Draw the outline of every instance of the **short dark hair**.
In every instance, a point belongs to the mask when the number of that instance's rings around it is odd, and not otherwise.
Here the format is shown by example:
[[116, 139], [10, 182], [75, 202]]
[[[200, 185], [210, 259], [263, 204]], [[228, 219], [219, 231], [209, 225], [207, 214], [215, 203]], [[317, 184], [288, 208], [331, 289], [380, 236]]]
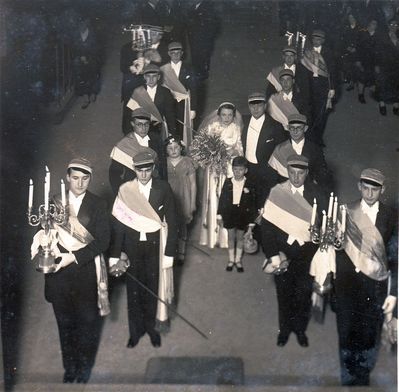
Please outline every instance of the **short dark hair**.
[[90, 175], [91, 177], [91, 173], [88, 171], [82, 168], [78, 167], [69, 167], [67, 170], [67, 174], [70, 175], [72, 170], [79, 171], [86, 175]]
[[233, 159], [232, 164], [233, 168], [235, 166], [242, 166], [246, 168], [248, 167], [248, 160], [243, 156], [238, 156]]

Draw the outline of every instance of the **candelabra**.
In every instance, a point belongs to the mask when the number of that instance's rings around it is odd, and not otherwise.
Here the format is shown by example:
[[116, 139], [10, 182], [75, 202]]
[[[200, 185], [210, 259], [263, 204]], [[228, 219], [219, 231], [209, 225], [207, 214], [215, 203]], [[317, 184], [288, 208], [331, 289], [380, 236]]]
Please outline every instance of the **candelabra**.
[[310, 225], [309, 229], [312, 243], [319, 245], [320, 251], [326, 251], [329, 246], [333, 246], [335, 250], [342, 250], [344, 246], [345, 234], [342, 230], [338, 230], [337, 222], [333, 222], [332, 218], [327, 218], [326, 228], [324, 230], [316, 225]]
[[133, 49], [139, 52], [142, 52], [146, 50], [151, 48], [152, 42], [152, 34], [156, 32], [160, 32], [164, 31], [159, 27], [150, 25], [131, 25], [123, 28], [124, 31], [130, 31], [132, 34], [132, 45]]
[[29, 205], [27, 215], [29, 226], [36, 226], [40, 225], [44, 231], [46, 237], [44, 241], [42, 240], [40, 245], [38, 254], [33, 259], [35, 263], [37, 271], [45, 273], [45, 274], [54, 272], [56, 269], [55, 256], [52, 249], [53, 241], [51, 230], [54, 226], [54, 224], [65, 224], [68, 219], [66, 208], [63, 206], [58, 207], [54, 204], [48, 203], [47, 209], [45, 204], [40, 205], [37, 214], [32, 214], [32, 206]]

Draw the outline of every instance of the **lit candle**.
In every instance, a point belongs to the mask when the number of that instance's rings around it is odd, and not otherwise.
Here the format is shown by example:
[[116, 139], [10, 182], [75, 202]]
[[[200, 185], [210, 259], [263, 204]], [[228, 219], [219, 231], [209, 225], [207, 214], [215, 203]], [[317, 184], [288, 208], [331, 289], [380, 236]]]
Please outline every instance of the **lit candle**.
[[344, 233], [345, 233], [346, 227], [346, 208], [343, 204], [341, 207], [341, 232]]
[[32, 208], [33, 204], [33, 192], [34, 188], [33, 181], [34, 180], [30, 179], [29, 184], [29, 193], [28, 204], [28, 208]]
[[49, 194], [47, 182], [45, 180], [44, 185], [44, 207], [45, 211], [48, 211], [49, 203]]
[[313, 206], [311, 220], [311, 225], [312, 227], [315, 223], [316, 219], [317, 207], [317, 203], [315, 198], [314, 197]]
[[50, 180], [50, 172], [47, 166], [45, 166], [46, 174], [45, 180], [47, 184], [48, 192], [49, 194], [50, 190], [50, 186], [51, 188], [50, 183], [51, 185]]
[[296, 43], [298, 46], [299, 41], [300, 33], [301, 32], [297, 31], [296, 36]]
[[327, 217], [330, 218], [332, 217], [333, 201], [334, 199], [333, 192], [331, 192], [330, 195], [328, 207], [328, 210]]
[[62, 178], [61, 181], [61, 196], [62, 206], [65, 207], [66, 203], [66, 197], [65, 184]]
[[302, 35], [301, 39], [302, 37], [301, 47], [302, 45], [302, 51], [304, 49], [306, 40], [306, 35]]
[[326, 229], [326, 227], [327, 219], [325, 210], [323, 210], [322, 213], [323, 214], [322, 221], [321, 233], [325, 233]]
[[335, 223], [337, 219], [338, 205], [337, 197], [334, 198], [333, 211], [333, 223]]

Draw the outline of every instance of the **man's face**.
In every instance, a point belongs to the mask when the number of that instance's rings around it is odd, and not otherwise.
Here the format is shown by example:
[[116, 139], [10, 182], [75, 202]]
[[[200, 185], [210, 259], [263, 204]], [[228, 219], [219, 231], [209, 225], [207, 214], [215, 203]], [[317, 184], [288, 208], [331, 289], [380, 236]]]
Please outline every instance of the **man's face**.
[[184, 52], [180, 49], [172, 49], [174, 50], [169, 50], [168, 53], [170, 58], [173, 63], [177, 63], [181, 60], [183, 53]]
[[282, 87], [282, 89], [284, 93], [288, 93], [292, 91], [292, 89], [294, 81], [292, 77], [288, 75], [283, 75], [285, 76], [280, 77], [280, 83]]
[[295, 62], [296, 57], [294, 53], [290, 52], [284, 52], [283, 56], [283, 60], [286, 65], [290, 67], [292, 66]]
[[143, 185], [145, 185], [151, 180], [154, 168], [153, 164], [152, 166], [143, 168], [134, 168], [134, 170], [137, 176], [138, 181]]
[[367, 205], [371, 206], [375, 204], [379, 199], [381, 195], [385, 192], [385, 187], [381, 186], [375, 185], [370, 184], [363, 181], [358, 182], [358, 188], [361, 193], [362, 197], [362, 198], [366, 203]]
[[290, 181], [293, 186], [297, 188], [301, 187], [304, 183], [306, 179], [308, 173], [308, 169], [296, 167], [288, 166], [288, 176]]
[[319, 47], [323, 45], [324, 43], [324, 38], [320, 37], [313, 36], [312, 38], [312, 42], [314, 47]]
[[303, 140], [307, 127], [305, 124], [289, 124], [288, 129], [291, 139], [297, 143], [298, 143], [302, 140]]
[[91, 180], [91, 176], [90, 174], [86, 174], [78, 170], [75, 170], [71, 169], [70, 174], [67, 174], [66, 179], [69, 184], [69, 188], [72, 193], [76, 196], [82, 195], [82, 194], [86, 192]]
[[147, 73], [143, 75], [147, 86], [151, 87], [151, 88], [156, 86], [160, 78], [160, 75], [157, 73]]
[[256, 119], [260, 118], [265, 112], [266, 110], [266, 102], [264, 101], [257, 101], [249, 103], [249, 110], [252, 116]]
[[134, 118], [132, 122], [131, 123], [133, 127], [133, 131], [143, 138], [143, 137], [147, 136], [148, 133], [150, 128], [150, 121], [145, 119]]

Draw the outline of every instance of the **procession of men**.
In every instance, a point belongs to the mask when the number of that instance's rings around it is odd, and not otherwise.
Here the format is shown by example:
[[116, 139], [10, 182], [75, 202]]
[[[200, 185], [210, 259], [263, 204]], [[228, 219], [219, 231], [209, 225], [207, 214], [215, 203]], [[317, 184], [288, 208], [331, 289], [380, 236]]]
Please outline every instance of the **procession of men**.
[[[44, 271], [46, 300], [51, 304], [58, 329], [63, 370], [62, 383], [90, 383], [103, 340], [110, 337], [100, 331], [104, 320], [108, 321], [117, 306], [113, 294], [126, 285], [127, 322], [120, 351], [126, 360], [149, 345], [162, 351], [178, 319], [193, 333], [212, 340], [212, 325], [204, 335], [200, 311], [194, 311], [186, 318], [179, 308], [185, 276], [200, 255], [213, 265], [209, 271], [224, 271], [226, 255], [220, 242], [214, 250], [198, 244], [196, 227], [207, 228], [196, 211], [206, 208], [207, 200], [197, 196], [191, 219], [183, 229], [180, 220], [182, 205], [171, 182], [180, 161], [168, 148], [171, 144], [191, 160], [190, 145], [199, 134], [201, 121], [205, 119], [204, 96], [212, 80], [212, 63], [221, 54], [212, 52], [217, 29], [211, 17], [214, 6], [211, 1], [197, 1], [185, 14], [192, 23], [191, 30], [172, 17], [178, 15], [176, 2], [150, 0], [135, 10], [138, 24], [128, 26], [124, 44], [120, 47], [121, 94], [114, 93], [119, 109], [114, 127], [113, 145], [109, 145], [107, 155], [96, 156], [94, 143], [101, 142], [101, 124], [98, 133], [100, 139], [91, 141], [91, 146], [70, 147], [68, 160], [64, 162], [66, 189], [45, 195], [43, 211], [67, 211], [67, 218], [61, 223], [48, 221], [34, 235], [30, 256], [35, 263], [43, 262], [43, 249], [50, 249], [54, 257], [54, 271]], [[385, 198], [386, 189], [393, 194], [392, 181], [386, 174], [386, 163], [370, 158], [368, 162], [354, 162], [346, 183], [359, 192], [356, 198], [346, 200], [337, 168], [339, 162], [331, 160], [332, 130], [329, 126], [333, 110], [341, 110], [342, 68], [329, 30], [315, 24], [303, 34], [289, 31], [293, 23], [287, 23], [282, 41], [280, 63], [263, 71], [263, 84], [252, 90], [236, 92], [236, 100], [247, 102], [241, 108], [224, 101], [213, 114], [223, 129], [223, 105], [232, 105], [232, 116], [240, 127], [240, 149], [235, 150], [250, 185], [238, 185], [232, 154], [218, 183], [220, 190], [227, 178], [231, 178], [231, 203], [239, 209], [241, 193], [256, 191], [251, 208], [258, 213], [245, 228], [258, 242], [259, 254], [240, 253], [239, 264], [227, 270], [247, 273], [247, 265], [257, 263], [256, 268], [276, 297], [267, 299], [278, 311], [266, 321], [274, 332], [269, 338], [280, 355], [290, 355], [285, 346], [290, 345], [295, 334], [297, 346], [311, 357], [314, 349], [312, 318], [319, 310], [322, 319], [332, 310], [337, 328], [336, 347], [329, 347], [340, 363], [335, 375], [343, 386], [373, 386], [373, 370], [376, 365], [381, 343], [396, 346], [397, 300], [397, 212]], [[247, 312], [234, 302], [233, 294], [222, 290], [219, 294], [227, 302], [223, 311], [236, 313], [239, 318]], [[199, 193], [205, 187], [207, 166], [192, 160]], [[201, 28], [201, 17], [206, 21], [212, 42], [202, 43], [195, 36]], [[208, 273], [190, 284], [206, 287], [215, 278]], [[99, 197], [90, 192], [98, 177], [102, 177]], [[218, 285], [236, 275], [219, 272]], [[146, 46], [137, 38], [142, 29], [147, 29]], [[178, 243], [182, 238], [187, 245], [182, 258]], [[255, 341], [262, 325], [251, 325]], [[190, 290], [186, 288], [184, 301], [190, 302]], [[91, 105], [82, 112], [86, 116], [95, 105]], [[201, 301], [210, 305], [212, 301], [204, 296]], [[292, 21], [293, 14], [286, 14], [287, 21]], [[223, 223], [218, 222], [217, 230], [223, 230]], [[349, 163], [357, 157], [344, 157]], [[262, 305], [257, 312], [266, 311]]]

